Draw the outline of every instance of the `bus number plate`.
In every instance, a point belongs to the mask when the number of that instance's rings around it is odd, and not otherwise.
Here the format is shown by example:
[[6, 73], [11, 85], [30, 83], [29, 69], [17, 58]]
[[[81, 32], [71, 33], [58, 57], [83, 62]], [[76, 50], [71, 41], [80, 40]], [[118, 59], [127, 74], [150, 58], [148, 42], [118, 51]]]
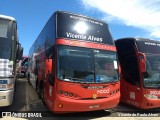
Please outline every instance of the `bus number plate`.
[[2, 89], [6, 88], [6, 85], [4, 84], [0, 84], [0, 89]]
[[91, 105], [90, 104], [89, 109], [99, 108], [101, 106], [99, 105]]

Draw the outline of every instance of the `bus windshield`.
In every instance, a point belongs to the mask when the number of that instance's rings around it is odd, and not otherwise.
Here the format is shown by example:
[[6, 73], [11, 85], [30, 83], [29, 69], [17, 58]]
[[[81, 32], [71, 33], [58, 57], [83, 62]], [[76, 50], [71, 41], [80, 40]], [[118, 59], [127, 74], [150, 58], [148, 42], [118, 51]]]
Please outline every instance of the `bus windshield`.
[[9, 59], [10, 60], [11, 59], [11, 55], [12, 51], [11, 52], [12, 48], [12, 40], [9, 39], [12, 38], [10, 34], [10, 32], [8, 28], [9, 28], [10, 21], [0, 19], [0, 44], [1, 42], [0, 47], [0, 58], [5, 59]]
[[151, 55], [146, 55], [146, 67], [147, 69], [145, 74], [144, 75], [144, 86], [146, 87], [159, 88], [160, 86], [160, 54], [156, 55], [150, 54]]
[[95, 78], [96, 82], [113, 82], [117, 80], [118, 80], [118, 75], [117, 71], [118, 67], [116, 59], [116, 54], [117, 53], [108, 51], [100, 50], [94, 50], [94, 59], [96, 79]]
[[86, 83], [99, 83], [114, 82], [118, 80], [117, 65], [116, 57], [116, 53], [114, 52], [105, 51], [101, 50], [96, 50], [85, 48], [74, 47], [64, 46], [59, 46], [58, 51], [58, 78], [65, 81], [75, 82]]

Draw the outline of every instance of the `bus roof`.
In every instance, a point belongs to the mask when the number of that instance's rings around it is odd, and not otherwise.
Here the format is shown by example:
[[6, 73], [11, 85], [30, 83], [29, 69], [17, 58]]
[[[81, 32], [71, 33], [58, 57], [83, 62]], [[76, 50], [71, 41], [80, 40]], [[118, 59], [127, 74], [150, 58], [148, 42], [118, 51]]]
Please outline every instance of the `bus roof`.
[[128, 51], [132, 51], [133, 52], [135, 50], [133, 46], [136, 46], [137, 50], [140, 52], [148, 54], [160, 54], [160, 41], [156, 40], [154, 40], [147, 38], [137, 38], [131, 37], [133, 38], [123, 38], [116, 40], [117, 51], [118, 51], [118, 49], [124, 52]]
[[55, 11], [53, 14], [61, 13], [75, 15], [81, 17], [88, 18], [86, 19], [90, 19], [104, 23], [107, 25], [108, 25], [108, 23], [99, 19], [93, 18], [86, 15], [81, 14], [67, 11], [59, 10]]
[[16, 21], [16, 19], [10, 16], [2, 15], [0, 15], [0, 19], [4, 19], [14, 21]]
[[136, 38], [137, 41], [141, 41], [154, 42], [160, 42], [159, 40], [155, 40], [147, 38]]
[[147, 38], [135, 37], [128, 37], [124, 38], [121, 38], [116, 40], [116, 41], [119, 40], [126, 40], [131, 39], [135, 41], [145, 41], [156, 42], [160, 42], [160, 41]]

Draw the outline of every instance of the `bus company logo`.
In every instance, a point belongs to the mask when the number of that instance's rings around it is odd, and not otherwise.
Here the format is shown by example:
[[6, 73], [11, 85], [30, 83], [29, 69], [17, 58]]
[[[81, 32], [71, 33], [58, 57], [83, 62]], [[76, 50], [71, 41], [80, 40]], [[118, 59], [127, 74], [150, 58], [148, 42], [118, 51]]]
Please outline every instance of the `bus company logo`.
[[130, 104], [134, 105], [135, 106], [139, 106], [139, 103], [133, 100], [131, 100], [127, 99], [127, 103]]
[[66, 43], [72, 45], [78, 45], [81, 44], [77, 41], [73, 41], [65, 40]]
[[93, 94], [92, 98], [93, 96], [93, 99], [95, 99], [97, 98], [97, 94]]
[[107, 86], [81, 86], [84, 88], [92, 90], [105, 88]]
[[42, 117], [42, 113], [26, 113], [22, 112], [24, 113], [21, 113], [17, 112], [19, 113], [15, 112], [2, 112], [2, 118], [7, 117], [17, 117], [21, 118], [28, 117]]
[[2, 112], [2, 117], [12, 117], [12, 116], [11, 112]]
[[110, 92], [110, 89], [107, 89], [103, 90], [97, 90], [97, 94], [105, 94]]
[[150, 91], [150, 94], [159, 95], [160, 95], [160, 91]]

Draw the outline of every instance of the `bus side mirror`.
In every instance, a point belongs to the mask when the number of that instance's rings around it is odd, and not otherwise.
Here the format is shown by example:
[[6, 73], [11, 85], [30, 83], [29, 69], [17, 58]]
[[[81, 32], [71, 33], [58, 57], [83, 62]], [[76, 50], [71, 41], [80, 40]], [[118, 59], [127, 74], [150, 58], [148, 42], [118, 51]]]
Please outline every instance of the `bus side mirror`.
[[17, 59], [22, 60], [23, 52], [23, 47], [20, 47], [19, 56], [19, 58]]
[[54, 84], [54, 74], [52, 70], [52, 59], [46, 59], [46, 73], [49, 84], [53, 86]]
[[120, 76], [121, 73], [121, 67], [118, 63], [118, 70]]
[[146, 73], [146, 58], [145, 54], [139, 52], [138, 54], [137, 52], [137, 56], [139, 65], [140, 72], [144, 73], [145, 71]]

